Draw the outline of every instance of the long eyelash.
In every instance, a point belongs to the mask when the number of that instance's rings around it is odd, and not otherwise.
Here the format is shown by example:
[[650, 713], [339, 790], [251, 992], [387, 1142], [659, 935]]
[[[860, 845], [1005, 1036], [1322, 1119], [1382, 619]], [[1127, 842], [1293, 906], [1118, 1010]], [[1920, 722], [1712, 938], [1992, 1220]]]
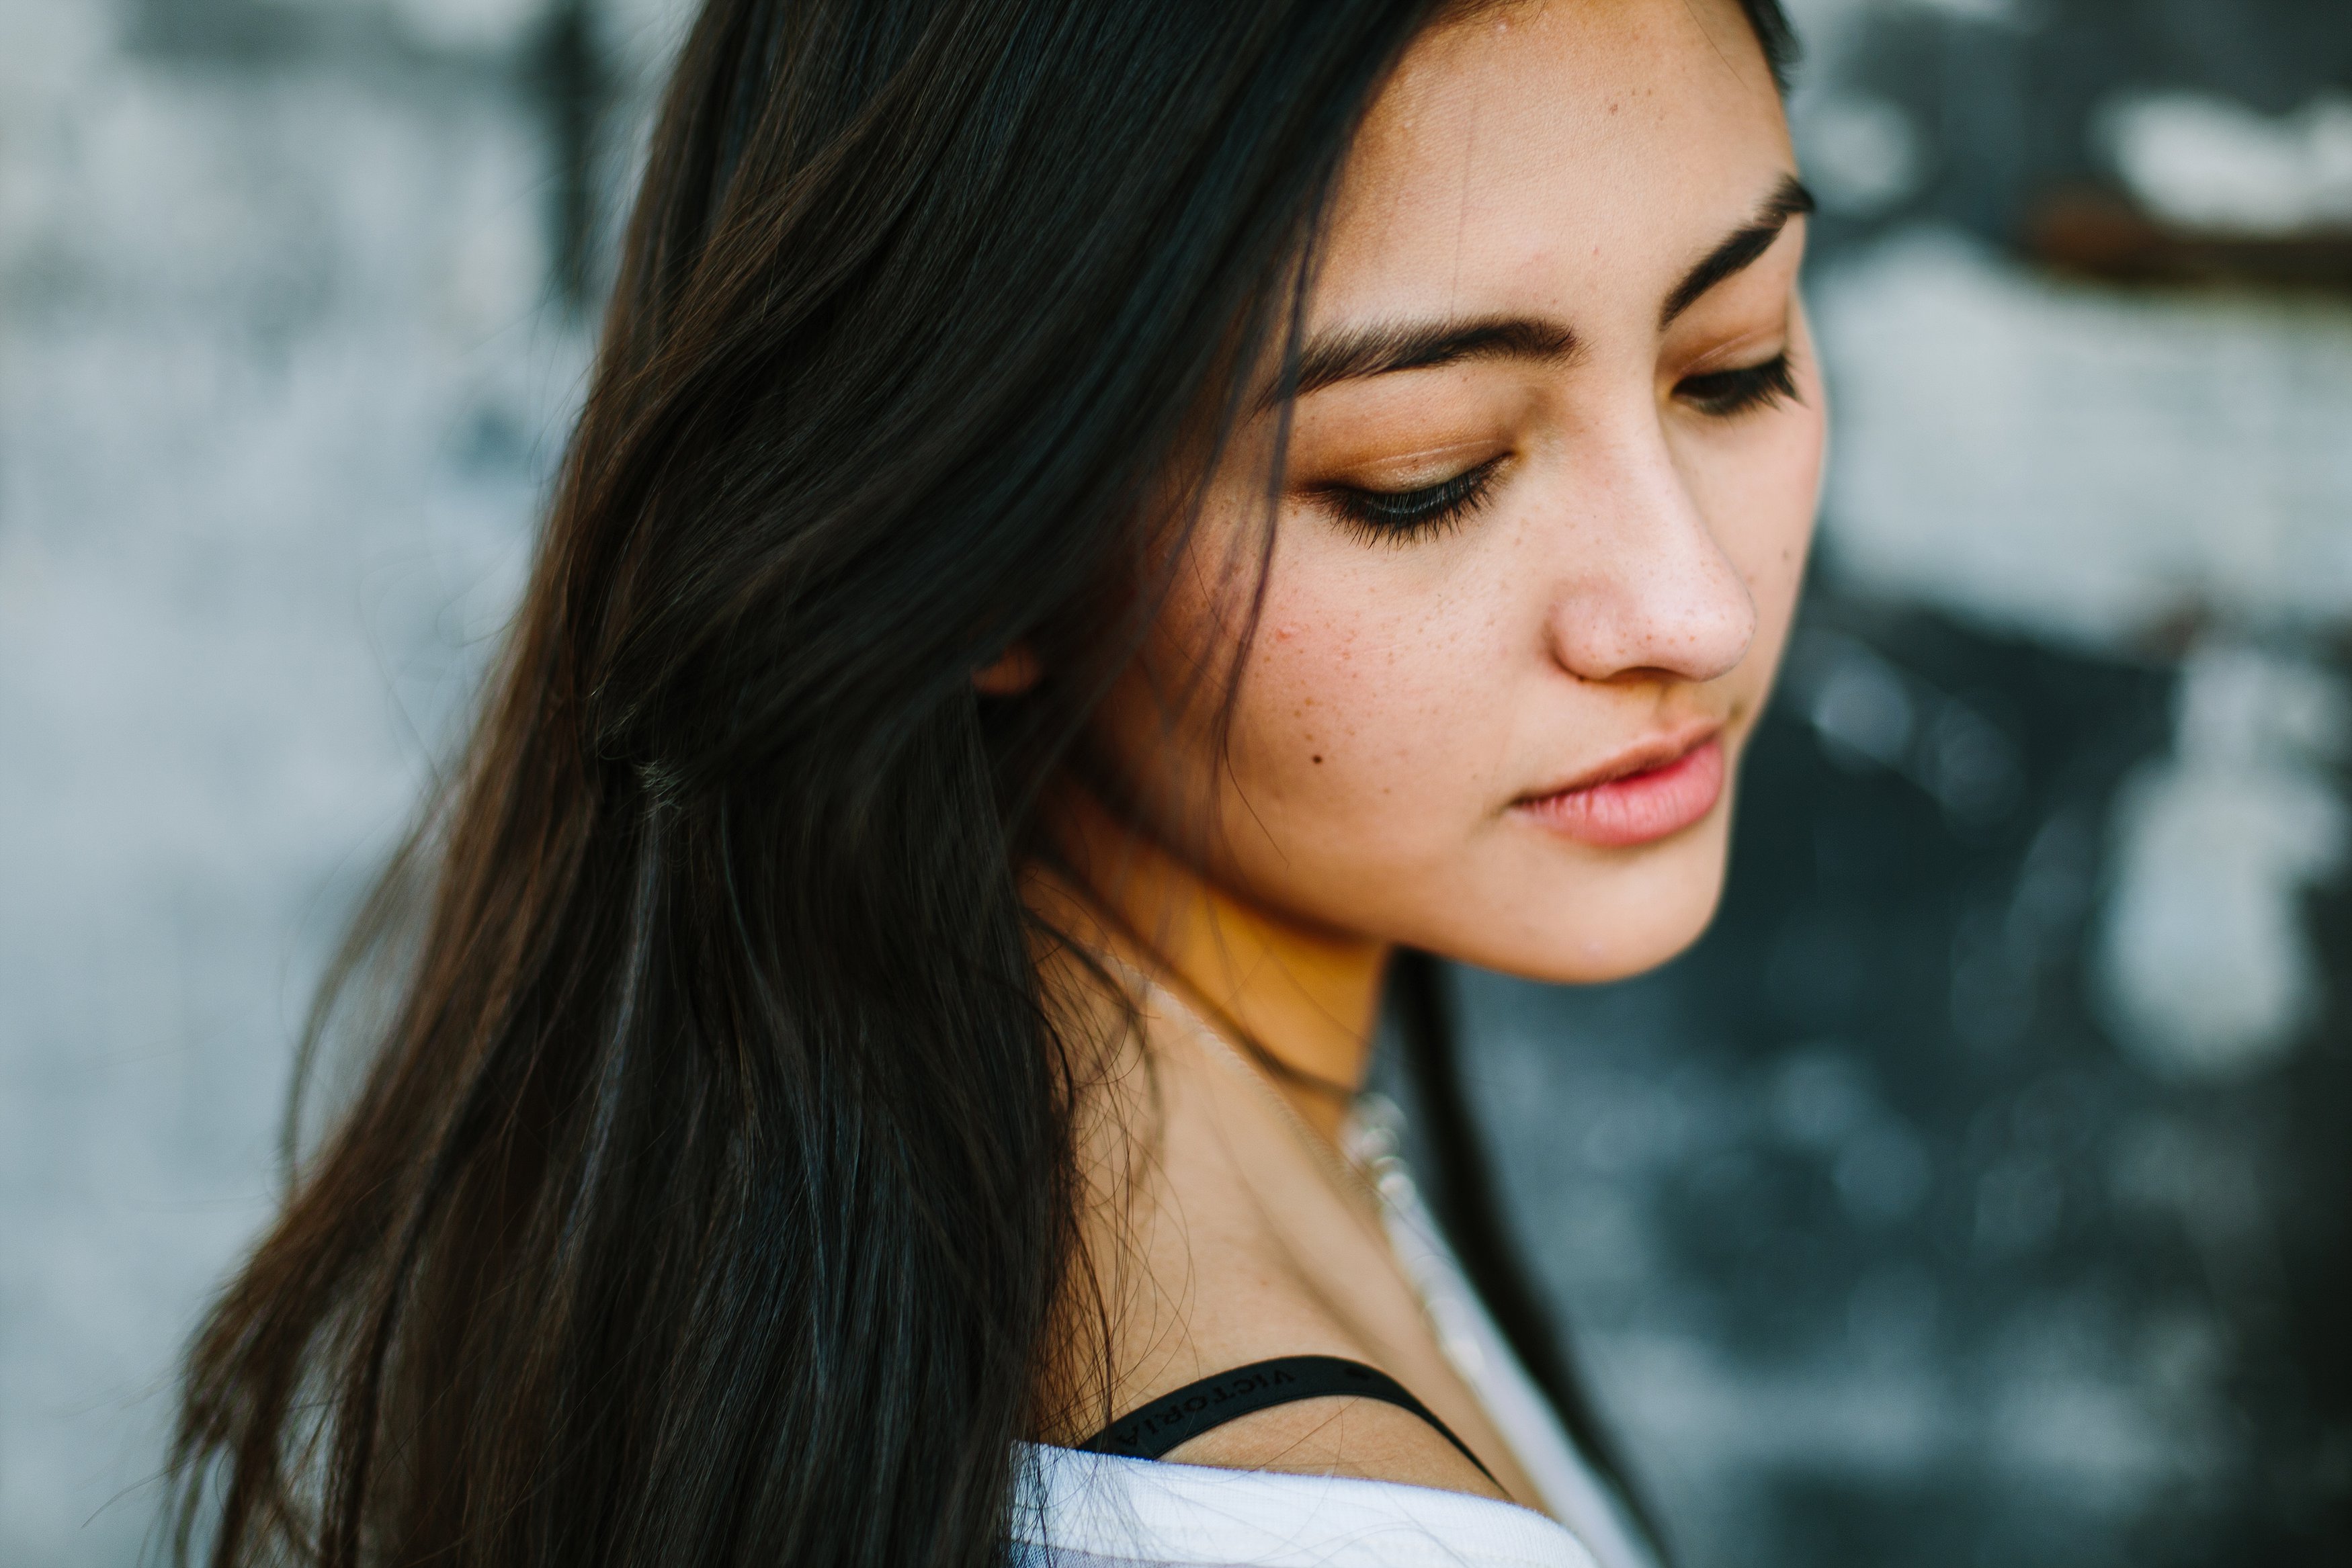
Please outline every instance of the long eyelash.
[[1370, 542], [1404, 544], [1456, 528], [1487, 501], [1501, 458], [1497, 457], [1432, 486], [1408, 491], [1379, 491], [1336, 486], [1323, 491], [1323, 498], [1345, 525]]
[[1732, 369], [1687, 378], [1675, 388], [1676, 395], [1706, 416], [1725, 419], [1789, 402], [1801, 402], [1790, 355], [1787, 351], [1757, 366]]

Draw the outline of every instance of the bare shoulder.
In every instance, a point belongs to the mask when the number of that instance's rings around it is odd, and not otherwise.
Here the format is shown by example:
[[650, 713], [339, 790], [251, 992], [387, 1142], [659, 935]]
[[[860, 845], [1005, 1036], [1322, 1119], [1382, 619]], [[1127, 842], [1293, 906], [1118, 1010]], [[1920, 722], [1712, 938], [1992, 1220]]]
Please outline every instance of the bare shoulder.
[[[1098, 1425], [1207, 1376], [1273, 1358], [1313, 1354], [1361, 1362], [1388, 1373], [1454, 1424], [1484, 1419], [1445, 1407], [1459, 1394], [1449, 1369], [1439, 1370], [1417, 1298], [1396, 1269], [1374, 1206], [1339, 1185], [1234, 1056], [1186, 1017], [1149, 1007], [1137, 1009], [1137, 1037], [1124, 1051], [1106, 1051], [1093, 1103], [1079, 1118], [1085, 1276], [1072, 1319], [1092, 1326], [1077, 1354], [1088, 1363], [1068, 1384], [1090, 1391], [1058, 1437], [1080, 1441]], [[1366, 1398], [1323, 1396], [1257, 1411], [1202, 1434], [1165, 1455], [1170, 1461], [1223, 1469], [1347, 1476], [1508, 1498], [1439, 1430], [1404, 1408]]]

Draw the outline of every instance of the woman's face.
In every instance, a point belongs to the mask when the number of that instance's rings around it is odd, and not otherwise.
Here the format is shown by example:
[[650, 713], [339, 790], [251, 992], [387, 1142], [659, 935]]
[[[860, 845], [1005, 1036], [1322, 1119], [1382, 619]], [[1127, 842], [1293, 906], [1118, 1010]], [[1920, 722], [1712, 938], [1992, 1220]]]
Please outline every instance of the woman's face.
[[1823, 399], [1796, 287], [1805, 221], [1780, 104], [1759, 47], [1733, 0], [1554, 0], [1493, 8], [1423, 37], [1374, 109], [1348, 164], [1320, 253], [1265, 591], [1220, 757], [1218, 680], [1248, 619], [1279, 410], [1258, 411], [1222, 463], [1148, 647], [1103, 714], [1097, 740], [1156, 836], [1226, 890], [1280, 917], [1336, 935], [1407, 944], [1490, 967], [1555, 980], [1606, 980], [1656, 964], [1696, 938], [1719, 897], [1737, 761], [1765, 702], [1803, 568], [1823, 450]]

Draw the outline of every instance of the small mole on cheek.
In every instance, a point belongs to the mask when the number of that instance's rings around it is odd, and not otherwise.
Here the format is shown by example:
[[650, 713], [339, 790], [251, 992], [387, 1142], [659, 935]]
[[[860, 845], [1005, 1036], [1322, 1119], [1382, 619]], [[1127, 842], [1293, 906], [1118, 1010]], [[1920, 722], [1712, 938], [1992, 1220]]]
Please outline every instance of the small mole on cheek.
[[1313, 755], [1310, 760], [1317, 765], [1321, 765], [1324, 761], [1324, 758], [1320, 755]]

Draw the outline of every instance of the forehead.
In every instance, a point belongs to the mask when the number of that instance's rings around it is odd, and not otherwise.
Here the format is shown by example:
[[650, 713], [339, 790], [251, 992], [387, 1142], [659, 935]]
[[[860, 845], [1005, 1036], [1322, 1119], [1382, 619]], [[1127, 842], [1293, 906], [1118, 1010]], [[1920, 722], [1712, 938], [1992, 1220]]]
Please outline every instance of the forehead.
[[1371, 111], [1349, 158], [1325, 235], [1313, 315], [1320, 321], [1406, 314], [1525, 311], [1578, 317], [1615, 289], [1655, 298], [1683, 269], [1745, 220], [1794, 163], [1777, 89], [1737, 0], [1525, 0], [1486, 7], [1433, 29], [1414, 44]]

